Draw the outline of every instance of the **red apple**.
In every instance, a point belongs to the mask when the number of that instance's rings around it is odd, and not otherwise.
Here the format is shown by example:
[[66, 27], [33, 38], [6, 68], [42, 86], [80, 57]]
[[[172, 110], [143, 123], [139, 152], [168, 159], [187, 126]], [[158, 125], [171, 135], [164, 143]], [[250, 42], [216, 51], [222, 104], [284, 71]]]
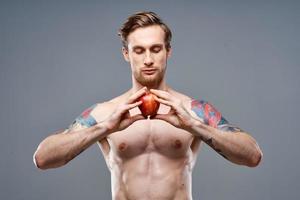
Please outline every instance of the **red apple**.
[[149, 92], [146, 92], [146, 94], [139, 98], [141, 99], [138, 99], [142, 101], [142, 104], [138, 106], [141, 111], [143, 116], [146, 118], [149, 116], [152, 117], [156, 115], [159, 108], [160, 103], [155, 100], [154, 97], [155, 95]]

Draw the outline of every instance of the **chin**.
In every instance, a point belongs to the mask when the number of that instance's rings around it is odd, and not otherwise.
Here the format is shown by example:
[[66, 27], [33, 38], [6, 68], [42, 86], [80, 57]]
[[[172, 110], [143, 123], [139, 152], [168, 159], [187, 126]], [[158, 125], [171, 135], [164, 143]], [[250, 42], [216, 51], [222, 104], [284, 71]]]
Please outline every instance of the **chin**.
[[139, 82], [142, 86], [146, 86], [148, 88], [154, 88], [158, 85], [157, 82], [151, 81], [152, 82], [149, 81], [147, 82]]
[[135, 78], [137, 82], [144, 86], [151, 88], [157, 87], [163, 79], [163, 74], [159, 73], [156, 73], [152, 75], [145, 76], [145, 75], [141, 73], [139, 74], [134, 74], [136, 75]]
[[142, 77], [141, 79], [137, 79], [139, 83], [140, 83], [145, 86], [153, 86], [158, 85], [161, 81], [161, 79], [159, 77], [155, 76], [151, 77]]

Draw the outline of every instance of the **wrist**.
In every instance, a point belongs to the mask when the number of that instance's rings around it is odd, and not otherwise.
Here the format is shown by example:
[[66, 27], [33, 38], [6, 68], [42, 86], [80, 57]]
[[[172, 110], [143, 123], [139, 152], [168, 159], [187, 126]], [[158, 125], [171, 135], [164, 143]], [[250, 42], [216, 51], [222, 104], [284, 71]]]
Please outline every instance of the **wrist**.
[[110, 130], [108, 123], [104, 121], [102, 122], [100, 122], [95, 125], [95, 129], [94, 131], [98, 133], [100, 138], [104, 138], [105, 137], [111, 133], [111, 128]]

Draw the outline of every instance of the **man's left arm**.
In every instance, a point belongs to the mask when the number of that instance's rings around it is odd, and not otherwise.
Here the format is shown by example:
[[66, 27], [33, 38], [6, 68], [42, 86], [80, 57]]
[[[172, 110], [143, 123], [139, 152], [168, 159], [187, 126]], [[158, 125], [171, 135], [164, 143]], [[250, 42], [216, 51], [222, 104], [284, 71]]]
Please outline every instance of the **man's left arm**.
[[229, 123], [216, 108], [215, 108], [208, 102], [201, 100], [191, 100], [190, 103], [190, 110], [194, 112], [191, 113], [195, 119], [191, 119], [190, 125], [187, 130], [198, 137], [211, 147], [217, 152], [225, 158], [234, 163], [244, 165], [251, 167], [256, 167], [260, 163], [262, 156], [262, 152], [254, 138], [244, 131], [238, 127]]
[[155, 118], [164, 120], [179, 128], [186, 130], [191, 133], [196, 137], [198, 137], [225, 158], [234, 163], [251, 167], [256, 167], [260, 162], [263, 154], [254, 138], [247, 133], [236, 126], [230, 124], [212, 105], [205, 101], [191, 100], [187, 103], [177, 99], [167, 92], [159, 90], [150, 90], [157, 96], [156, 100], [171, 107], [171, 109], [169, 113], [165, 115], [157, 115]]

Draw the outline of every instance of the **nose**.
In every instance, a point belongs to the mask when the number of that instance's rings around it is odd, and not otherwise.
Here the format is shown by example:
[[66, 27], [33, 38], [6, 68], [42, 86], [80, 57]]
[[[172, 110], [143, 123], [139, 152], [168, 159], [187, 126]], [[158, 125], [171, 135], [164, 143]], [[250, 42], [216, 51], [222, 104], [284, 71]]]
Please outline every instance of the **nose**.
[[144, 60], [144, 65], [149, 66], [153, 65], [153, 59], [150, 53], [148, 53], [150, 52], [146, 53]]

